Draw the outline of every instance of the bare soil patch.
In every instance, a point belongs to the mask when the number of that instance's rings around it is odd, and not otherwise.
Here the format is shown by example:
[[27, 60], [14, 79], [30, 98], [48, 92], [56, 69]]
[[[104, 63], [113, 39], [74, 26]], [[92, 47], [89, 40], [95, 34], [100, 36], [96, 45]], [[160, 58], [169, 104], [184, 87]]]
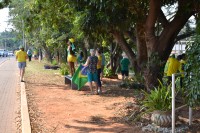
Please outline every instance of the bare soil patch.
[[[32, 132], [36, 133], [40, 132], [45, 133], [105, 133], [138, 133], [142, 132], [141, 127], [137, 123], [133, 123], [126, 121], [127, 115], [131, 111], [133, 112], [135, 107], [131, 107], [131, 110], [127, 105], [130, 103], [137, 103], [137, 99], [140, 95], [140, 91], [132, 89], [127, 89], [119, 88], [120, 80], [114, 79], [103, 79], [103, 95], [89, 95], [90, 91], [87, 85], [80, 91], [72, 90], [69, 85], [64, 85], [64, 77], [59, 75], [57, 70], [43, 70], [43, 64], [37, 61], [33, 61], [28, 63], [26, 74], [26, 88], [28, 95], [29, 112], [30, 112]], [[195, 128], [199, 127], [199, 122], [197, 122], [197, 126]], [[187, 112], [183, 112], [184, 115]]]

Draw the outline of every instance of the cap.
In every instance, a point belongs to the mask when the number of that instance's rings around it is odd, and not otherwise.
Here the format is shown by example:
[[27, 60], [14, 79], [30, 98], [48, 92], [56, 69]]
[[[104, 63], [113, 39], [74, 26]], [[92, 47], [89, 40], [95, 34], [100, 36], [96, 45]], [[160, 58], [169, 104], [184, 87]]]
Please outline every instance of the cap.
[[72, 43], [76, 41], [72, 38], [71, 38], [68, 40]]

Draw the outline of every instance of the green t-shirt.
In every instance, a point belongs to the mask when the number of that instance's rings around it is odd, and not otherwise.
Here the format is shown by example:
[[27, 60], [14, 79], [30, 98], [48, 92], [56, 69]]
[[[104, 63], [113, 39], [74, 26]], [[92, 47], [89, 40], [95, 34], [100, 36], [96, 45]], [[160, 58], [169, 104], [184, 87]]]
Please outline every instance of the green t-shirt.
[[120, 62], [121, 66], [121, 70], [126, 71], [130, 70], [129, 69], [129, 67], [128, 67], [130, 64], [130, 62], [128, 58], [123, 58]]

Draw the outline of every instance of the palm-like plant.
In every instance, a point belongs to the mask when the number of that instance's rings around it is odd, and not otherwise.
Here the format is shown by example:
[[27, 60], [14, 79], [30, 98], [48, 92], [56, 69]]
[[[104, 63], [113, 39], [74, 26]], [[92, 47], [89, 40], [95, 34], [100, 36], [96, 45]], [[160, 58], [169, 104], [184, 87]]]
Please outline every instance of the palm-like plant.
[[143, 103], [143, 108], [147, 109], [146, 110], [146, 112], [151, 112], [157, 110], [163, 111], [167, 111], [171, 110], [172, 106], [171, 105], [171, 90], [169, 86], [164, 86], [161, 82], [160, 80], [159, 82], [159, 86], [153, 90], [152, 89], [150, 93], [144, 92], [145, 96], [145, 98], [142, 103]]

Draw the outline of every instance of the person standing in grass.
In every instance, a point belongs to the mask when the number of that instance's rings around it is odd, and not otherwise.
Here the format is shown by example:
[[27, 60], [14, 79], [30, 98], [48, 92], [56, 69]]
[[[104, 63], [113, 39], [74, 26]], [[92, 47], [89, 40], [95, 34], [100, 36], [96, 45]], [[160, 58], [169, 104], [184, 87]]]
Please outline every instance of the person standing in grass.
[[90, 54], [92, 55], [88, 57], [86, 63], [82, 65], [84, 66], [88, 66], [87, 76], [88, 78], [89, 87], [91, 91], [91, 94], [95, 94], [94, 93], [92, 85], [93, 80], [94, 81], [97, 93], [98, 91], [97, 76], [97, 68], [98, 58], [99, 57], [95, 56], [95, 51], [94, 49], [90, 49]]
[[21, 82], [24, 82], [23, 78], [24, 78], [25, 69], [26, 65], [26, 60], [28, 57], [26, 52], [25, 52], [23, 47], [20, 47], [20, 50], [16, 52], [16, 60], [18, 61], [18, 65], [20, 72], [20, 78]]
[[124, 53], [122, 53], [123, 58], [122, 58], [120, 62], [121, 68], [122, 79], [122, 83], [126, 82], [124, 81], [128, 79], [129, 73], [129, 68], [130, 62], [126, 54]]
[[31, 61], [32, 55], [32, 51], [29, 49], [28, 48], [27, 55], [28, 53], [29, 63]]

